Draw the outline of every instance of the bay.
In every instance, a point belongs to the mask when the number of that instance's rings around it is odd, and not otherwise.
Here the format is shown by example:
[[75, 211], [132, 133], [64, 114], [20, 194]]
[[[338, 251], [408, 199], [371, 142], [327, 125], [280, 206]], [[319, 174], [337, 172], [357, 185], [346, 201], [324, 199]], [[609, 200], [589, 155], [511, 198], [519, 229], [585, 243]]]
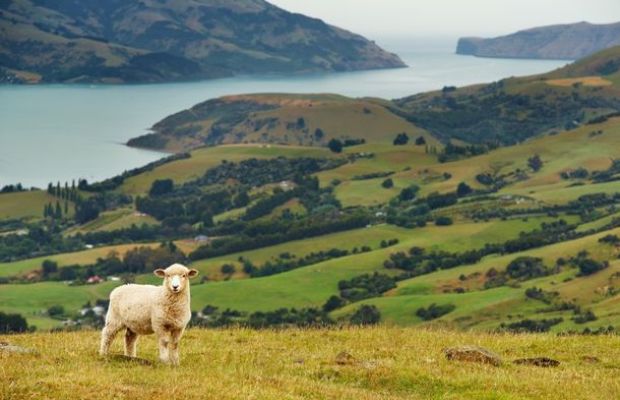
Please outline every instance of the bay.
[[278, 92], [311, 93], [335, 93], [357, 97], [398, 98], [447, 86], [456, 86], [495, 81], [504, 77], [529, 75], [549, 71], [566, 64], [568, 61], [542, 60], [487, 59], [454, 54], [454, 40], [434, 40], [410, 38], [393, 38], [380, 43], [383, 47], [400, 55], [410, 67], [400, 69], [284, 76], [262, 76], [240, 77], [208, 81], [144, 85], [70, 85], [0, 86], [0, 186], [19, 182], [26, 186], [45, 187], [48, 182], [63, 182], [81, 178], [97, 181], [161, 158], [162, 153], [131, 148], [124, 145], [128, 139], [146, 133], [153, 124], [168, 115], [208, 99], [231, 94]]

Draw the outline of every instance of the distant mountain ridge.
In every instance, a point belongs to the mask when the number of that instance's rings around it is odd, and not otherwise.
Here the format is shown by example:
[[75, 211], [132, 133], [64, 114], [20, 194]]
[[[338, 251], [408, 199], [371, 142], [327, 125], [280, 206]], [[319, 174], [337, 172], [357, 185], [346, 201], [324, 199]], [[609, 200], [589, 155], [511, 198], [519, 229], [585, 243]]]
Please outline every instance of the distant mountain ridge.
[[4, 0], [0, 0], [0, 82], [99, 82], [122, 83], [157, 82], [225, 77], [243, 74], [272, 73], [296, 73], [318, 71], [342, 71], [401, 67], [406, 66], [397, 55], [387, 52], [363, 37], [327, 24], [320, 20], [288, 12], [261, 0]]
[[620, 22], [609, 24], [592, 24], [585, 22], [580, 23], [546, 26], [523, 30], [509, 35], [493, 38], [464, 37], [458, 40], [456, 54], [471, 55], [481, 57], [508, 58], [551, 59], [564, 59], [575, 60], [613, 46], [620, 45]]

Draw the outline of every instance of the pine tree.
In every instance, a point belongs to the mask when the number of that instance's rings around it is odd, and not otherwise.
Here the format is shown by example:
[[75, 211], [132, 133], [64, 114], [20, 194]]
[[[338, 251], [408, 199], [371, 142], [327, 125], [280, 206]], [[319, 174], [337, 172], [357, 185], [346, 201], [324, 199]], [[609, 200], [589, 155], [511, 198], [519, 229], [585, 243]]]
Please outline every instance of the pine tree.
[[61, 219], [62, 217], [62, 211], [61, 206], [59, 201], [56, 201], [56, 205], [54, 214], [54, 218], [57, 219]]
[[60, 197], [61, 193], [61, 188], [60, 183], [58, 180], [56, 187], [55, 195], [58, 197]]
[[63, 197], [64, 199], [68, 199], [69, 195], [69, 189], [68, 182], [65, 182], [65, 184], [63, 192]]
[[50, 182], [48, 185], [48, 186], [47, 190], [48, 194], [53, 195], [54, 193], [54, 188], [52, 183]]
[[68, 215], [69, 207], [69, 202], [66, 200], [65, 199], [64, 206], [64, 212], [65, 216]]

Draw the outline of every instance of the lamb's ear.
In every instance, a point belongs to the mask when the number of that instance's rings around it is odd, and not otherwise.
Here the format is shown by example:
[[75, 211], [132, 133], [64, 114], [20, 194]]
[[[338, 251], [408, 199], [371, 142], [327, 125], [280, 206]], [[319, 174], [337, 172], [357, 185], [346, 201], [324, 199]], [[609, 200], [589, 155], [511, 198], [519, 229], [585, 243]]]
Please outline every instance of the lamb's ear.
[[165, 276], [165, 271], [162, 269], [157, 269], [153, 272], [157, 277], [164, 278]]
[[195, 269], [190, 269], [188, 273], [189, 278], [193, 278], [197, 276], [199, 273], [199, 271]]

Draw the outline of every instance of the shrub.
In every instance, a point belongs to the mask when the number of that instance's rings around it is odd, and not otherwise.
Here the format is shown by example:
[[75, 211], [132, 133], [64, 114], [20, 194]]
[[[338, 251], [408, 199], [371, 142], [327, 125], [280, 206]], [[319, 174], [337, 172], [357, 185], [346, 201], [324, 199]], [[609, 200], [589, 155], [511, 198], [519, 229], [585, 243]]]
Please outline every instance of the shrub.
[[328, 143], [328, 147], [332, 152], [337, 153], [341, 153], [343, 148], [343, 144], [340, 140], [336, 139], [331, 139]]
[[65, 311], [63, 306], [61, 305], [54, 305], [50, 307], [49, 307], [47, 311], [47, 314], [50, 316], [58, 316], [63, 315]]
[[457, 188], [457, 195], [458, 197], [462, 197], [467, 196], [467, 195], [472, 193], [474, 191], [473, 190], [467, 183], [463, 182], [460, 182]]
[[452, 218], [445, 216], [440, 216], [435, 219], [435, 225], [440, 226], [448, 226], [453, 224], [453, 222]]
[[426, 308], [420, 307], [416, 312], [417, 316], [426, 321], [436, 319], [453, 311], [457, 307], [452, 304], [448, 304], [438, 305], [434, 303]]
[[386, 189], [392, 188], [394, 185], [393, 181], [390, 177], [382, 182], [382, 187]]
[[548, 275], [548, 271], [541, 258], [522, 256], [524, 257], [519, 257], [510, 262], [506, 269], [506, 272], [510, 278], [522, 280], [531, 279]]
[[18, 333], [25, 332], [29, 330], [26, 319], [19, 314], [7, 314], [0, 311], [0, 334], [14, 333]]
[[358, 325], [373, 325], [379, 323], [381, 316], [379, 311], [376, 306], [372, 305], [361, 305], [355, 312], [350, 319], [351, 324]]
[[346, 304], [345, 300], [344, 300], [338, 296], [334, 295], [332, 295], [326, 302], [323, 306], [322, 308], [324, 312], [330, 312], [343, 306]]
[[600, 262], [592, 259], [586, 258], [579, 258], [572, 261], [579, 269], [579, 276], [586, 276], [591, 275], [608, 267], [608, 261]]
[[407, 134], [403, 132], [404, 133], [399, 133], [396, 137], [393, 142], [394, 145], [405, 145], [409, 142], [409, 138]]
[[508, 324], [504, 323], [500, 324], [500, 329], [509, 331], [514, 332], [548, 332], [552, 326], [556, 325], [562, 322], [564, 318], [554, 318], [550, 319], [535, 320], [527, 319]]

